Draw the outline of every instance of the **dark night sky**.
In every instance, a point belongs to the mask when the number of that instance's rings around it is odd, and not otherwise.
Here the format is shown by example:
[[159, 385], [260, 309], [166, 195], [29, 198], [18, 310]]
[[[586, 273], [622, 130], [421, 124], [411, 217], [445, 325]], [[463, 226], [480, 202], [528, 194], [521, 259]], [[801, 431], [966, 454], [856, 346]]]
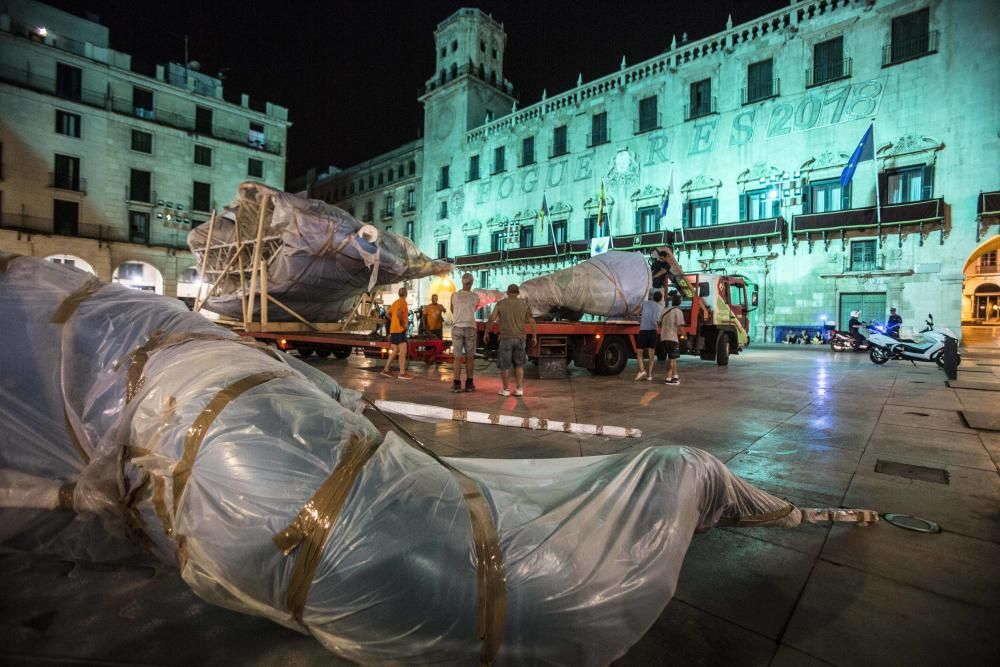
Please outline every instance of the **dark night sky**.
[[287, 175], [295, 178], [310, 167], [349, 166], [416, 138], [423, 122], [417, 92], [434, 71], [433, 32], [437, 24], [460, 7], [478, 7], [504, 24], [508, 37], [504, 70], [522, 107], [539, 100], [543, 87], [552, 95], [573, 87], [579, 72], [586, 82], [616, 70], [623, 54], [630, 66], [667, 49], [672, 35], [687, 32], [692, 41], [723, 29], [729, 13], [736, 24], [788, 5], [788, 0], [704, 0], [700, 2], [585, 0], [438, 0], [410, 1], [362, 0], [269, 2], [218, 0], [188, 0], [135, 2], [131, 0], [46, 0], [49, 4], [74, 13], [94, 12], [111, 31], [111, 46], [148, 63], [183, 62], [185, 34], [189, 36], [189, 59], [200, 61], [204, 73], [213, 75], [224, 67], [226, 94], [241, 92], [288, 107], [291, 121]]

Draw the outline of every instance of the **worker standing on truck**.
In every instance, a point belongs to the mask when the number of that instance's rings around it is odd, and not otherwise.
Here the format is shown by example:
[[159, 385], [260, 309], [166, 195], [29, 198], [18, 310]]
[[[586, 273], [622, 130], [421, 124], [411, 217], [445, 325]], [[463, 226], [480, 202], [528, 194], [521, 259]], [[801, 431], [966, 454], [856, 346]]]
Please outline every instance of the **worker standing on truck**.
[[664, 383], [668, 385], [679, 385], [680, 381], [677, 371], [677, 360], [680, 356], [679, 343], [679, 330], [685, 325], [683, 313], [679, 307], [682, 301], [681, 295], [676, 293], [672, 295], [671, 306], [662, 314], [660, 321], [661, 331], [660, 338], [666, 345], [668, 357], [668, 368], [666, 378]]
[[400, 371], [398, 378], [406, 381], [414, 377], [406, 373], [407, 350], [407, 332], [409, 325], [409, 311], [406, 299], [408, 290], [402, 286], [398, 291], [398, 299], [390, 306], [388, 315], [390, 320], [389, 332], [390, 336], [390, 352], [384, 368], [381, 373], [388, 377], [392, 377], [390, 370], [393, 359], [398, 355]]
[[667, 277], [669, 269], [668, 256], [667, 251], [661, 250], [653, 261], [651, 267], [652, 287], [657, 290], [663, 291], [666, 285]]
[[471, 291], [474, 276], [469, 272], [462, 275], [462, 290], [452, 293], [450, 307], [453, 316], [452, 337], [452, 352], [454, 360], [454, 378], [452, 391], [457, 393], [462, 391], [461, 372], [463, 362], [466, 369], [465, 392], [471, 392], [475, 390], [473, 379], [474, 364], [477, 336], [475, 313], [479, 298], [477, 294]]
[[532, 340], [537, 334], [536, 324], [527, 302], [518, 298], [520, 288], [515, 284], [510, 284], [507, 290], [507, 298], [497, 303], [486, 325], [486, 331], [499, 319], [500, 335], [497, 365], [501, 372], [502, 387], [498, 393], [502, 396], [510, 396], [509, 383], [510, 368], [514, 368], [516, 383], [514, 396], [523, 396], [523, 386], [524, 366], [526, 362], [526, 324], [530, 322], [532, 329]]
[[[643, 302], [640, 319], [640, 329], [637, 340], [637, 356], [639, 371], [634, 380], [638, 381], [644, 379], [652, 382], [655, 357], [655, 352], [658, 341], [657, 329], [659, 320], [663, 313], [662, 300], [663, 296], [661, 291], [654, 291], [650, 299]], [[643, 358], [648, 352], [648, 370], [644, 367]]]
[[438, 295], [433, 293], [431, 304], [426, 305], [423, 309], [423, 332], [439, 339], [443, 338], [443, 315], [445, 311], [444, 307], [438, 303]]

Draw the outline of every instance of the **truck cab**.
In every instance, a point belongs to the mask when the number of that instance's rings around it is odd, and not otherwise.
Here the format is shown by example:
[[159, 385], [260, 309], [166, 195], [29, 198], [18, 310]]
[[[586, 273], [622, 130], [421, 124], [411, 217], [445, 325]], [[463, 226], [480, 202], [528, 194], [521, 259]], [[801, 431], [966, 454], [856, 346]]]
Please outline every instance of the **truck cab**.
[[737, 354], [748, 346], [749, 313], [756, 306], [757, 298], [756, 285], [752, 285], [744, 276], [712, 272], [684, 274], [685, 281], [673, 281], [682, 297], [681, 309], [684, 314], [686, 324], [681, 345], [682, 352], [699, 355], [704, 360], [714, 360], [720, 365], [727, 365], [730, 354]]

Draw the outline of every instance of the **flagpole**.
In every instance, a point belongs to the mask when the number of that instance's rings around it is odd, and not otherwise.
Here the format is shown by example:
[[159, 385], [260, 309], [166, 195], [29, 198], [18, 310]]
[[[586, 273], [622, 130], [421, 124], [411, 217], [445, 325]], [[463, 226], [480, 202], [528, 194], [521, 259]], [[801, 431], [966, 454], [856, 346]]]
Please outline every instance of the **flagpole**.
[[874, 127], [875, 118], [873, 118], [871, 123], [872, 133], [871, 139], [872, 143], [872, 151], [874, 168], [875, 186], [876, 211], [877, 231], [878, 244], [881, 245], [881, 211], [879, 187], [879, 174], [876, 150], [877, 145], [875, 140]]

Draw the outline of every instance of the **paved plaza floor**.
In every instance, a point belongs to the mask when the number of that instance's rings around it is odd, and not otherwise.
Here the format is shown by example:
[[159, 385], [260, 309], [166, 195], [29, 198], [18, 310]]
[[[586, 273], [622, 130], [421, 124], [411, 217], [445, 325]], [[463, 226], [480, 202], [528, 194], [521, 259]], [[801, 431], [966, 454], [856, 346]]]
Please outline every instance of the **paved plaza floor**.
[[[642, 428], [642, 439], [587, 438], [471, 424], [399, 421], [441, 455], [500, 458], [569, 457], [620, 452], [655, 445], [684, 445], [706, 449], [751, 483], [803, 506], [863, 508], [918, 516], [940, 524], [941, 533], [928, 534], [901, 529], [883, 521], [867, 527], [815, 525], [797, 529], [717, 529], [695, 537], [685, 559], [676, 595], [644, 637], [616, 665], [995, 665], [1000, 646], [1000, 432], [969, 429], [960, 411], [1000, 412], [1000, 391], [949, 388], [940, 369], [894, 362], [875, 367], [864, 354], [832, 353], [825, 347], [772, 346], [751, 349], [723, 367], [691, 357], [680, 360], [681, 386], [634, 381], [635, 361], [618, 377], [604, 377], [573, 369], [565, 380], [538, 380], [530, 369], [524, 398], [498, 397], [499, 375], [494, 366], [478, 361], [477, 393], [451, 394], [451, 368], [413, 364], [414, 380], [407, 382], [380, 376], [381, 361], [357, 358], [311, 362], [346, 386], [362, 390], [367, 396], [560, 420]], [[140, 559], [123, 564], [100, 566], [15, 554], [0, 555], [0, 662], [39, 665], [69, 662], [174, 665], [209, 664], [288, 665], [342, 664], [310, 639], [268, 621], [205, 605], [168, 568]], [[1000, 383], [1000, 350], [967, 350], [959, 378]], [[945, 471], [947, 484], [874, 471], [878, 460]]]

